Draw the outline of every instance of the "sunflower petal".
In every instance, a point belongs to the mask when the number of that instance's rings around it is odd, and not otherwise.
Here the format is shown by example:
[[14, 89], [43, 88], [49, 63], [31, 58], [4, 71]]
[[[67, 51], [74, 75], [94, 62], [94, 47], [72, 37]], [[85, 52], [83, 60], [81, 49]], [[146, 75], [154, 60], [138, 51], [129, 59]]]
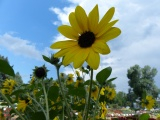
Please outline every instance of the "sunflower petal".
[[114, 14], [115, 10], [115, 8], [113, 7], [109, 9], [106, 13], [101, 20], [98, 25], [97, 30], [95, 33], [96, 34], [100, 31], [102, 31], [106, 25], [107, 23], [108, 25], [108, 23], [112, 18]]
[[55, 49], [62, 49], [74, 46], [78, 44], [76, 41], [71, 40], [67, 40], [65, 41], [60, 41], [53, 43], [50, 47], [50, 48]]
[[69, 48], [65, 48], [67, 49], [62, 49], [56, 53], [55, 52], [54, 57], [56, 57], [56, 58], [65, 56], [65, 55], [69, 50]]
[[89, 24], [89, 30], [93, 32], [93, 34], [96, 30], [96, 28], [98, 24], [99, 20], [99, 16], [98, 5], [96, 5], [89, 14], [88, 16]]
[[79, 26], [76, 19], [74, 11], [73, 13], [72, 11], [69, 15], [69, 20], [70, 24], [76, 32], [80, 33], [81, 34], [83, 32], [81, 28]]
[[110, 53], [110, 49], [108, 45], [106, 43], [99, 41], [101, 40], [96, 40], [94, 44], [92, 46], [93, 50], [96, 52], [103, 54], [109, 54]]
[[74, 68], [78, 68], [82, 66], [82, 65], [85, 61], [89, 53], [90, 48], [86, 48], [78, 50], [77, 54], [74, 56], [74, 59], [73, 64]]
[[91, 68], [96, 70], [98, 68], [100, 61], [100, 57], [98, 53], [93, 50], [90, 50], [90, 52], [88, 56], [86, 62], [87, 60], [87, 62]]
[[98, 37], [99, 37], [105, 33], [117, 22], [119, 21], [117, 20], [115, 20], [107, 24], [105, 25], [107, 26], [103, 27], [103, 29], [95, 36]]
[[72, 62], [73, 62], [75, 54], [76, 54], [79, 48], [78, 44], [77, 46], [75, 46], [69, 51], [68, 52], [65, 56], [63, 60], [63, 65], [65, 65], [65, 66], [71, 63]]
[[120, 29], [116, 27], [112, 27], [112, 28], [108, 30], [108, 31], [98, 38], [96, 39], [100, 39], [104, 41], [105, 42], [106, 42], [110, 40], [115, 38], [120, 35], [121, 31]]
[[72, 39], [77, 39], [78, 38], [78, 34], [71, 26], [65, 25], [61, 25], [63, 26], [59, 26], [58, 29], [59, 32], [66, 37]]
[[79, 25], [79, 26], [83, 31], [87, 31], [88, 29], [88, 19], [85, 11], [81, 6], [77, 6], [75, 10], [75, 16]]

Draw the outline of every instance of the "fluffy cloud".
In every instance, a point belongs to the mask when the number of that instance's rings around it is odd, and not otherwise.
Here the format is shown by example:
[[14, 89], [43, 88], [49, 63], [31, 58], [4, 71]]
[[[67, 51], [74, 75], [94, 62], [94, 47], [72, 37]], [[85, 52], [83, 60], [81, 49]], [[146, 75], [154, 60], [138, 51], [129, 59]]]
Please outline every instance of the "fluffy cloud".
[[[108, 43], [110, 47], [112, 52], [107, 56], [102, 56], [101, 59], [101, 65], [97, 71], [94, 72], [96, 73], [102, 69], [107, 66], [111, 66], [113, 68], [113, 72], [112, 76], [115, 77], [119, 77], [115, 80], [114, 84], [115, 83], [119, 92], [120, 90], [124, 91], [127, 91], [128, 85], [128, 80], [126, 76], [127, 72], [127, 69], [136, 64], [139, 64], [142, 68], [146, 65], [157, 68], [159, 71], [160, 67], [159, 61], [160, 57], [160, 40], [159, 42], [160, 34], [159, 35], [160, 27], [160, 10], [159, 6], [160, 2], [159, 0], [155, 0], [151, 2], [150, 1], [140, 0], [142, 1], [136, 0], [129, 0], [131, 1], [125, 0], [122, 1], [118, 0], [107, 1], [101, 0], [97, 1], [89, 0], [86, 1], [82, 0], [69, 0], [67, 1], [71, 3], [71, 6], [60, 9], [61, 8], [53, 8], [51, 9], [57, 16], [60, 23], [65, 24], [69, 24], [68, 21], [68, 14], [72, 11], [75, 6], [79, 4], [80, 5], [87, 11], [87, 14], [97, 3], [99, 6], [99, 10], [101, 18], [104, 14], [106, 10], [113, 6], [116, 8], [115, 14], [113, 19], [119, 19], [119, 22], [115, 25], [122, 29], [122, 34], [117, 38], [115, 40], [111, 41]], [[160, 73], [158, 73], [156, 78], [155, 78], [157, 86], [160, 83], [157, 78], [160, 78]], [[60, 35], [58, 35], [57, 38], [59, 37], [60, 39]], [[56, 41], [58, 40], [55, 37]]]
[[6, 33], [2, 35], [0, 35], [0, 46], [4, 47], [8, 50], [13, 52], [13, 53], [17, 55], [21, 55], [26, 57], [33, 58], [38, 60], [42, 60], [42, 54], [43, 52], [46, 56], [46, 54], [48, 55], [51, 50], [48, 48], [46, 48], [42, 51], [38, 50], [35, 45], [28, 40], [20, 39], [22, 38], [12, 36], [12, 34]]

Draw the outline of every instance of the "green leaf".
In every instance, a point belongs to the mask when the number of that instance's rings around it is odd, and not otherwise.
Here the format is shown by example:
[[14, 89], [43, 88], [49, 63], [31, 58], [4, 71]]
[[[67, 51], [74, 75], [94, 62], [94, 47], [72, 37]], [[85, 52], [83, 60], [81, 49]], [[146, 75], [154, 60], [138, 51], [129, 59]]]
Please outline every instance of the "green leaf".
[[108, 67], [102, 70], [96, 75], [96, 79], [99, 83], [99, 84], [103, 85], [107, 79], [110, 75], [112, 71], [112, 68], [110, 67]]
[[58, 117], [58, 114], [59, 110], [55, 110], [51, 109], [49, 112], [49, 115], [51, 119], [54, 119], [57, 115]]
[[49, 58], [44, 55], [42, 55], [43, 59], [47, 62], [51, 63], [51, 62], [50, 58]]
[[5, 73], [3, 74], [7, 74], [11, 76], [15, 76], [14, 70], [13, 69], [6, 60], [4, 60], [0, 59], [0, 72]]
[[150, 117], [148, 113], [143, 113], [145, 114], [141, 114], [139, 118], [139, 120], [148, 120]]
[[142, 99], [145, 99], [147, 95], [146, 91], [143, 91], [142, 95]]
[[81, 87], [67, 86], [68, 88], [68, 94], [74, 96], [84, 97], [86, 94], [86, 92], [84, 87], [85, 86]]
[[113, 78], [112, 78], [106, 81], [106, 83], [109, 83], [116, 79], [117, 77]]
[[45, 120], [45, 117], [43, 112], [35, 112], [37, 113], [33, 113], [32, 118], [32, 120]]
[[51, 86], [49, 89], [48, 94], [48, 98], [51, 100], [56, 101], [57, 97], [58, 99], [59, 93], [59, 87], [57, 86]]
[[[90, 80], [88, 80], [84, 82], [84, 85], [90, 85]], [[98, 84], [94, 81], [92, 81], [93, 86], [94, 85], [96, 85]]]

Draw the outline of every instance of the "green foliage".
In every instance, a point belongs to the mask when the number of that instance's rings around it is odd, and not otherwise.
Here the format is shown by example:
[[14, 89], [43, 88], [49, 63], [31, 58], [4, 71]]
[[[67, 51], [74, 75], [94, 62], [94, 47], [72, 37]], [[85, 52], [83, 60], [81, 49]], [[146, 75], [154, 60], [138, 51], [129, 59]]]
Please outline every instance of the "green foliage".
[[148, 113], [144, 113], [140, 115], [139, 120], [148, 120], [150, 117]]
[[112, 69], [111, 67], [108, 67], [102, 70], [96, 75], [96, 79], [100, 85], [104, 85], [106, 80], [107, 80], [107, 78], [111, 75]]
[[7, 61], [0, 59], [0, 72], [5, 73], [3, 74], [7, 74], [11, 76], [15, 76], [14, 70], [13, 69], [9, 64]]
[[154, 82], [154, 77], [156, 76], [157, 72], [156, 68], [152, 68], [149, 66], [144, 66], [144, 68], [142, 68], [138, 65], [133, 65], [135, 66], [130, 67], [130, 69], [128, 69], [128, 71], [127, 76], [129, 80], [129, 82], [128, 82], [130, 87], [133, 88], [133, 91], [137, 96], [138, 97], [142, 98], [144, 92], [146, 92], [151, 95], [153, 95], [154, 98], [157, 98], [159, 93], [159, 89], [157, 87]]

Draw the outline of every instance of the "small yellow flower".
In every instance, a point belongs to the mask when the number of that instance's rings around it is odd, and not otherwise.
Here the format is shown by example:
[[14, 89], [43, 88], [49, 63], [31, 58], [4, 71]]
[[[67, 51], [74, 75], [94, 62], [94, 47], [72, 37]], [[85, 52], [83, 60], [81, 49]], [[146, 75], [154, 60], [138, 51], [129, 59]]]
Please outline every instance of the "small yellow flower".
[[76, 74], [79, 78], [80, 76], [80, 75], [79, 71], [76, 70]]
[[33, 75], [30, 82], [31, 85], [34, 84], [35, 80], [35, 77]]
[[27, 106], [27, 105], [32, 103], [32, 100], [29, 98], [28, 98], [24, 100], [20, 100], [20, 98], [17, 106], [17, 110], [20, 111], [24, 112]]
[[54, 81], [53, 84], [53, 86], [58, 86], [59, 88], [59, 83], [56, 81]]
[[100, 118], [105, 119], [106, 119], [107, 110], [105, 101], [104, 104], [102, 101], [101, 103], [101, 114]]
[[152, 97], [153, 96], [146, 96], [146, 98], [144, 99], [142, 99], [142, 104], [141, 102], [142, 107], [145, 107], [149, 110], [153, 108], [155, 101]]
[[76, 83], [75, 83], [74, 87], [78, 87], [80, 83], [83, 83], [83, 79], [81, 77], [77, 77]]
[[78, 111], [78, 116], [77, 120], [83, 120], [83, 118], [80, 111], [79, 113]]
[[33, 95], [37, 95], [36, 94], [38, 91], [38, 89], [34, 89], [33, 91]]
[[52, 120], [59, 120], [59, 117], [57, 116]]
[[[98, 85], [97, 87], [96, 85], [92, 87], [91, 92], [91, 98], [92, 96], [94, 100], [98, 100], [97, 99], [99, 91]], [[90, 89], [89, 87], [88, 89]]]
[[64, 79], [66, 76], [66, 74], [64, 73], [60, 73], [60, 79]]
[[6, 79], [3, 83], [3, 87], [10, 88], [11, 89], [16, 85], [16, 81], [11, 79]]
[[9, 89], [4, 89], [6, 88], [2, 89], [1, 90], [2, 94], [5, 94], [3, 95], [9, 94], [10, 96], [11, 93]]
[[83, 97], [81, 100], [82, 105], [83, 104], [87, 103], [86, 102], [86, 101]]
[[159, 113], [156, 117], [156, 120], [160, 120], [160, 115]]
[[105, 88], [102, 87], [101, 92], [100, 90], [100, 95], [104, 95]]
[[54, 57], [64, 57], [63, 61], [62, 62], [65, 66], [73, 62], [73, 64], [74, 68], [78, 68], [82, 66], [82, 64], [86, 61], [91, 68], [93, 69], [97, 69], [99, 65], [100, 61], [100, 54], [106, 55], [105, 54], [110, 54], [110, 49], [106, 42], [117, 37], [121, 32], [119, 28], [113, 26], [118, 20], [111, 21], [115, 11], [114, 7], [110, 8], [106, 13], [103, 18], [99, 21], [99, 14], [98, 5], [96, 5], [91, 11], [88, 15], [87, 15], [85, 11], [81, 6], [77, 6], [75, 10], [75, 12], [71, 12], [69, 15], [69, 21], [71, 26], [67, 25], [63, 25], [58, 27], [58, 31], [63, 35], [69, 39], [64, 41], [59, 41], [55, 43], [50, 46], [52, 49], [60, 49], [60, 51], [55, 54], [54, 53]]
[[110, 100], [113, 100], [115, 98], [116, 94], [116, 92], [114, 88], [107, 87], [105, 88], [107, 92], [107, 93], [106, 97]]
[[69, 85], [73, 83], [74, 82], [73, 77], [74, 79], [73, 75], [74, 76], [73, 74], [68, 74], [67, 81], [66, 79], [66, 84]]
[[[55, 104], [54, 101], [51, 101], [51, 105], [54, 105]], [[52, 109], [55, 110], [56, 110], [56, 106], [53, 106]]]

